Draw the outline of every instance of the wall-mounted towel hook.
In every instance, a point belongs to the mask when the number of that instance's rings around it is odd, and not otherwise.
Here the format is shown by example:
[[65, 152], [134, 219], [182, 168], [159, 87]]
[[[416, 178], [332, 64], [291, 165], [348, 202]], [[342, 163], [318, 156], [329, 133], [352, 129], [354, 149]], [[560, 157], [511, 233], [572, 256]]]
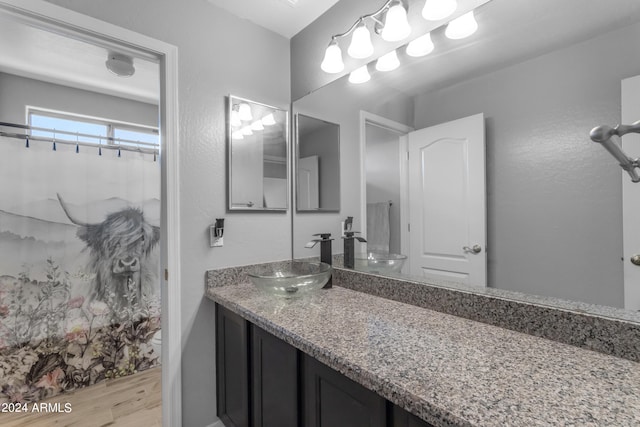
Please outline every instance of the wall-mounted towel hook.
[[29, 134], [25, 135], [25, 141], [26, 139], [25, 147], [28, 148], [30, 147], [29, 142], [29, 135], [27, 135]]
[[56, 138], [55, 127], [53, 130], [53, 145], [52, 147], [53, 151], [57, 151], [56, 142]]
[[78, 132], [76, 132], [76, 147], [75, 152], [78, 153], [79, 153], [79, 141]]
[[99, 146], [98, 155], [101, 156], [102, 156], [102, 150], [101, 148], [102, 140], [103, 139], [99, 138]]

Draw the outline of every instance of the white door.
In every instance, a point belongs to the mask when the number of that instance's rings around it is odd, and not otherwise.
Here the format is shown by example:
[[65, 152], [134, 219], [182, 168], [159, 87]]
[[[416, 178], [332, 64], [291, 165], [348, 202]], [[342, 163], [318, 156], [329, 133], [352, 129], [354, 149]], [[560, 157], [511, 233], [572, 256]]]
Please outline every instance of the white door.
[[485, 143], [484, 114], [476, 115], [442, 124], [409, 133], [409, 194], [410, 258], [411, 274], [442, 279], [480, 286], [486, 286], [486, 214], [485, 189]]
[[298, 161], [298, 209], [308, 210], [319, 208], [319, 160], [317, 155], [300, 158]]
[[[622, 174], [623, 202], [623, 233], [624, 273], [624, 309], [640, 310], [640, 266], [633, 265], [630, 260], [633, 255], [640, 254], [640, 224], [638, 212], [640, 212], [640, 183], [633, 183], [626, 172]], [[622, 80], [622, 115], [621, 119], [623, 124], [631, 124], [640, 120], [640, 76]], [[634, 158], [640, 158], [640, 134], [631, 133], [621, 137], [623, 149], [628, 156]], [[616, 167], [613, 162], [611, 167]]]

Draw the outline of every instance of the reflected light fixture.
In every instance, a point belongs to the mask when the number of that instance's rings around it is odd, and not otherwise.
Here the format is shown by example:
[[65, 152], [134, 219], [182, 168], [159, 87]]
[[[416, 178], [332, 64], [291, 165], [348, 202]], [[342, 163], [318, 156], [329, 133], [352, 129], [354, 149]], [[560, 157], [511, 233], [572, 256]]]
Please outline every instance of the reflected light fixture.
[[133, 58], [129, 56], [122, 54], [118, 53], [110, 52], [106, 61], [105, 60], [105, 65], [108, 70], [114, 74], [120, 77], [128, 77], [132, 76], [135, 72], [135, 68], [133, 64]]
[[242, 123], [239, 116], [238, 108], [238, 104], [234, 104], [231, 112], [230, 123], [232, 127], [238, 127], [242, 125]]
[[431, 38], [430, 33], [424, 35], [415, 39], [408, 44], [406, 50], [407, 55], [414, 57], [419, 57], [427, 55], [434, 50], [434, 45]]
[[360, 59], [364, 59], [369, 57], [373, 54], [374, 50], [371, 40], [370, 33], [361, 17], [360, 23], [357, 26], [353, 33], [350, 45], [347, 52], [353, 58]]
[[261, 131], [265, 129], [261, 120], [257, 120], [251, 124], [251, 129], [254, 131]]
[[244, 137], [244, 136], [241, 130], [237, 130], [233, 132], [232, 133], [232, 139], [239, 140], [243, 139]]
[[252, 120], [252, 116], [251, 107], [246, 103], [241, 103], [239, 106], [239, 119], [243, 121], [248, 121]]
[[252, 130], [250, 126], [246, 126], [242, 128], [241, 131], [243, 135], [248, 136], [253, 135], [253, 134]]
[[475, 19], [473, 10], [449, 22], [445, 31], [445, 34], [448, 38], [456, 40], [465, 38], [473, 34], [478, 29], [478, 25]]
[[454, 13], [457, 8], [457, 4], [456, 0], [426, 0], [424, 7], [422, 11], [422, 15], [424, 19], [432, 21], [436, 21], [444, 19], [448, 17]]
[[324, 58], [321, 64], [321, 69], [328, 73], [333, 74], [341, 72], [344, 68], [344, 64], [342, 60], [342, 53], [340, 48], [337, 43], [334, 37], [326, 49]]
[[409, 36], [411, 29], [407, 19], [407, 12], [400, 0], [394, 0], [389, 4], [389, 8], [386, 14], [384, 26], [382, 30], [381, 37], [386, 41], [393, 42], [402, 40]]
[[395, 49], [379, 58], [376, 63], [376, 70], [385, 72], [393, 70], [399, 67], [400, 64]]
[[349, 76], [349, 82], [356, 84], [364, 83], [370, 80], [370, 75], [368, 71], [367, 65], [364, 65], [351, 72]]
[[275, 125], [276, 123], [276, 121], [272, 113], [269, 113], [267, 116], [263, 117], [261, 121], [264, 126], [268, 126]]

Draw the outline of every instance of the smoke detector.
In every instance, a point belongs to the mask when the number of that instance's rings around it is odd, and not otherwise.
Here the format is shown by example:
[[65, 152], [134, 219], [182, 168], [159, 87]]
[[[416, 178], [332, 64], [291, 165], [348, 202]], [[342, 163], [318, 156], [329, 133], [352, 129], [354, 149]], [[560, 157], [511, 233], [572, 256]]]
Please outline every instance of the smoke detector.
[[128, 77], [132, 76], [135, 72], [135, 68], [133, 64], [133, 58], [129, 56], [123, 54], [110, 52], [108, 55], [108, 59], [105, 62], [106, 68], [113, 73], [120, 77]]

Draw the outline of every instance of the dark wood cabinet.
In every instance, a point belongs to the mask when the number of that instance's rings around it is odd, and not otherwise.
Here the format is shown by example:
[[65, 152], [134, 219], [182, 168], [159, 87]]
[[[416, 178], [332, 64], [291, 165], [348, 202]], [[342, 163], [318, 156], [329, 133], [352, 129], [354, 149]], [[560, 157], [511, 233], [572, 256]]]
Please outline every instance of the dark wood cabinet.
[[217, 385], [216, 392], [218, 417], [222, 420], [226, 427], [249, 427], [249, 394], [248, 323], [241, 317], [219, 305], [216, 305], [216, 367]]
[[299, 404], [298, 369], [298, 351], [292, 346], [252, 324], [251, 331], [251, 349], [252, 371], [251, 379], [253, 418], [253, 427], [297, 427], [299, 423]]
[[216, 371], [217, 377], [216, 394], [218, 415], [226, 427], [433, 427], [338, 372], [307, 355], [220, 305], [216, 303]]
[[387, 426], [386, 400], [375, 393], [354, 382], [338, 372], [330, 368], [311, 357], [305, 356], [303, 360], [304, 404], [304, 427], [383, 427]]
[[392, 412], [392, 420], [391, 427], [433, 427], [432, 425], [424, 421], [413, 415], [396, 405], [393, 405]]

